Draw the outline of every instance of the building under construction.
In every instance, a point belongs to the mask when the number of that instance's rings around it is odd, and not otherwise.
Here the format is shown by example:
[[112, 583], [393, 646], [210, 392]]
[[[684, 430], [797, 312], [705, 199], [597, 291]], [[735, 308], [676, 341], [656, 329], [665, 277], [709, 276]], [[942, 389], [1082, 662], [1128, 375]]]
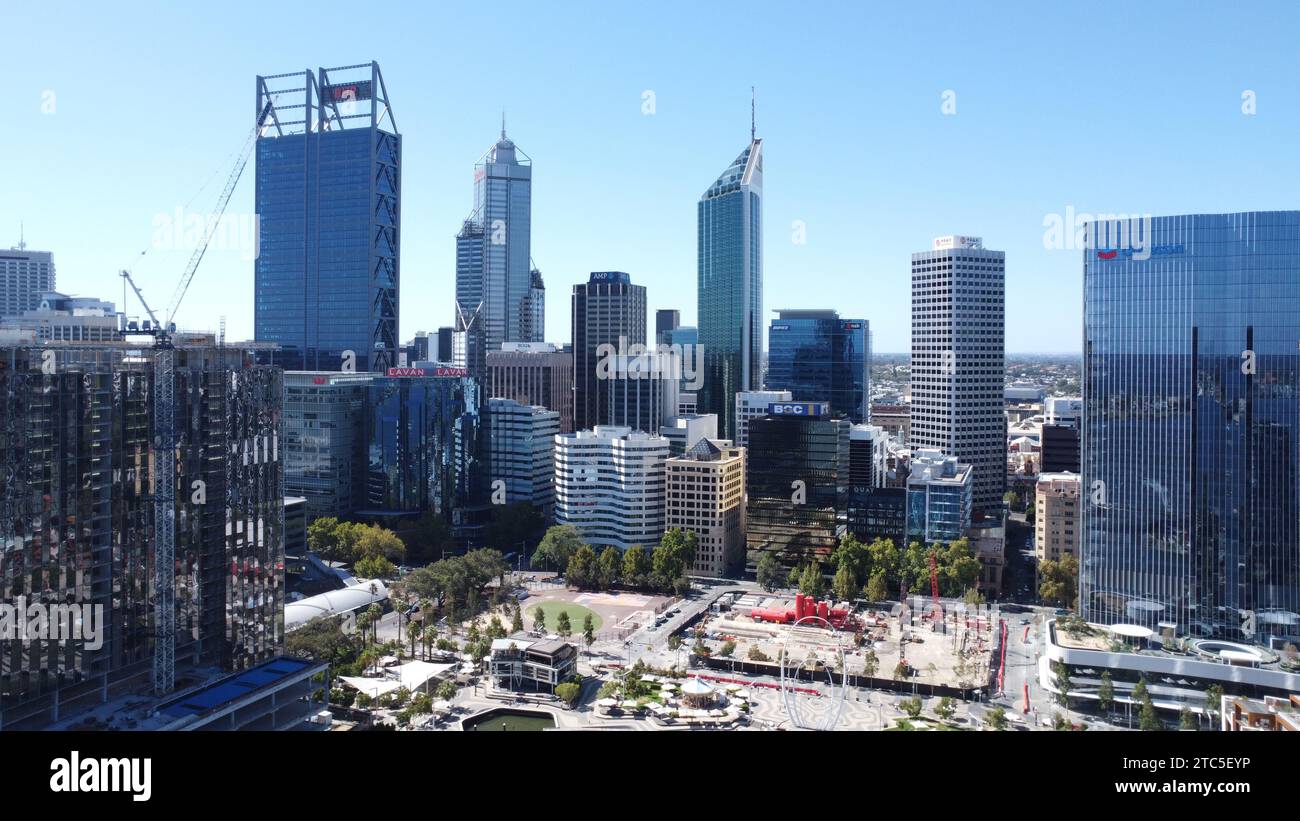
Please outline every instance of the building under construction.
[[[122, 343], [78, 346], [0, 347], [0, 602], [51, 605], [89, 605], [101, 613], [102, 644], [81, 640], [0, 638], [0, 728], [38, 727], [130, 693], [152, 694], [155, 650], [173, 645], [177, 691], [208, 678], [215, 669], [243, 670], [274, 656], [282, 641], [284, 576], [283, 547], [284, 484], [280, 453], [283, 376], [279, 367], [256, 365], [250, 352], [237, 348], [179, 343], [165, 351], [174, 358], [172, 426], [160, 425], [154, 401], [158, 348]], [[173, 515], [174, 555], [174, 620], [157, 607], [160, 580], [155, 519], [171, 506]], [[174, 490], [169, 504], [154, 494], [162, 459], [175, 459]], [[174, 453], [159, 453], [160, 429], [174, 434]], [[175, 621], [170, 643], [161, 636], [168, 621]]]

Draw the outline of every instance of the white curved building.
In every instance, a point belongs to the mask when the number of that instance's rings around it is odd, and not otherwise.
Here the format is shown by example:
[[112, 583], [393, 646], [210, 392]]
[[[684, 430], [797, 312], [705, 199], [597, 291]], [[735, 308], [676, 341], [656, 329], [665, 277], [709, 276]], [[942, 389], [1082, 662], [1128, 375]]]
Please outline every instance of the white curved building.
[[557, 524], [576, 526], [591, 545], [611, 545], [622, 550], [633, 545], [652, 547], [658, 543], [665, 529], [666, 467], [670, 446], [668, 438], [616, 426], [597, 426], [592, 430], [556, 435], [555, 440], [555, 516]]
[[299, 628], [315, 618], [359, 611], [367, 608], [372, 604], [381, 603], [388, 598], [388, 590], [382, 580], [361, 581], [353, 586], [327, 592], [297, 601], [286, 603], [284, 608], [286, 632]]

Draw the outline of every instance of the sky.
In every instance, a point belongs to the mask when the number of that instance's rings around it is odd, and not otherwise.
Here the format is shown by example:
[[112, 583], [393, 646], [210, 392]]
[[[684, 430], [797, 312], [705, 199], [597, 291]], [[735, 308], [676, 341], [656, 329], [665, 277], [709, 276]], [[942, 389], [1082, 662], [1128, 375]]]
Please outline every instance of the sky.
[[[509, 135], [534, 161], [532, 255], [547, 285], [547, 340], [568, 343], [570, 289], [592, 271], [623, 270], [648, 289], [649, 310], [679, 308], [685, 325], [696, 317], [696, 202], [749, 141], [751, 85], [757, 89], [757, 129], [764, 142], [764, 326], [779, 308], [829, 308], [870, 321], [877, 352], [909, 348], [910, 256], [945, 234], [975, 235], [1007, 255], [1007, 349], [1011, 352], [1077, 353], [1081, 346], [1081, 250], [1047, 236], [1051, 223], [1081, 214], [1171, 214], [1300, 208], [1300, 13], [1293, 2], [1234, 4], [1175, 2], [1060, 4], [577, 2], [405, 3], [72, 4], [10, 0], [0, 8], [0, 57], [0, 248], [18, 243], [21, 222], [29, 249], [54, 251], [59, 291], [123, 302], [120, 268], [129, 267], [155, 309], [167, 304], [190, 255], [156, 230], [167, 215], [208, 212], [253, 123], [257, 75], [379, 61], [403, 138], [400, 338], [453, 322], [454, 236], [471, 209], [473, 164], [497, 137], [504, 108]], [[235, 235], [207, 254], [176, 317], [182, 328], [215, 329], [224, 314], [230, 339], [252, 338], [252, 250]], [[254, 214], [251, 163], [228, 208], [234, 221]], [[132, 294], [127, 313], [143, 313]]]

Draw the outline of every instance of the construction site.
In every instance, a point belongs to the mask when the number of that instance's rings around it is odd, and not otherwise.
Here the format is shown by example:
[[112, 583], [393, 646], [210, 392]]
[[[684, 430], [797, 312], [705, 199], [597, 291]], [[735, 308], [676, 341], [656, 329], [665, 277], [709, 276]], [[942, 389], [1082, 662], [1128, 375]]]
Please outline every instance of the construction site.
[[712, 666], [730, 661], [751, 672], [780, 673], [784, 652], [786, 673], [817, 680], [831, 674], [847, 673], [858, 686], [882, 686], [928, 693], [938, 690], [966, 692], [984, 687], [997, 672], [1000, 622], [986, 609], [973, 610], [960, 603], [917, 597], [906, 603], [883, 603], [875, 607], [828, 601], [798, 594], [793, 597], [747, 594], [705, 615], [686, 638], [699, 638], [708, 651]]

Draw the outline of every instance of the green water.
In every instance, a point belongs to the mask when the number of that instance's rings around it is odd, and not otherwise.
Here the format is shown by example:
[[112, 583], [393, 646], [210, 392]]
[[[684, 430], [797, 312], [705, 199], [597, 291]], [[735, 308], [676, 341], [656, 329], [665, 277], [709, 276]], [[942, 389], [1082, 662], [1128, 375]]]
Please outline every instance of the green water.
[[464, 731], [479, 731], [534, 732], [554, 728], [556, 723], [553, 718], [546, 714], [515, 711], [491, 711], [482, 715], [469, 718], [463, 722]]

